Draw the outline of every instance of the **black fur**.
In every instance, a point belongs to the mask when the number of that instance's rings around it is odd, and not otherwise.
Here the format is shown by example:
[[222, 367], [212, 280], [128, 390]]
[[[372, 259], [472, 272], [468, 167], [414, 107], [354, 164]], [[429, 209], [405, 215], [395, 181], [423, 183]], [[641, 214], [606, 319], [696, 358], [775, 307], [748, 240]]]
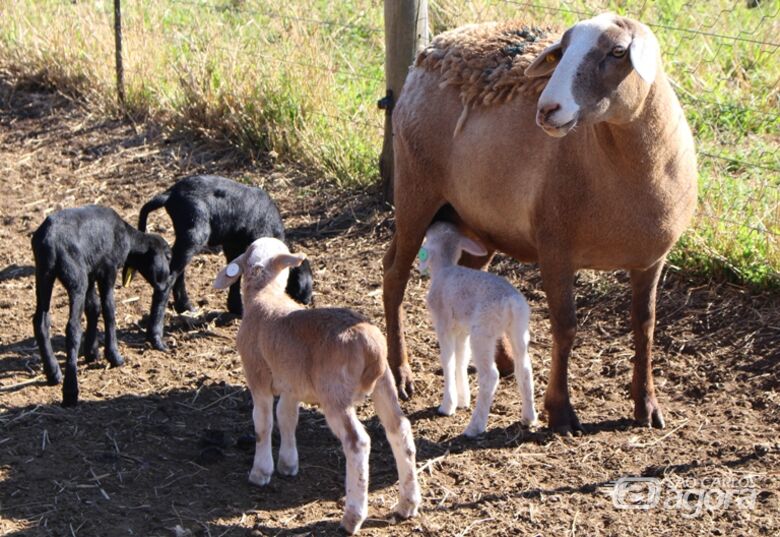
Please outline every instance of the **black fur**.
[[[123, 266], [138, 270], [153, 287], [155, 296], [164, 291], [168, 285], [170, 250], [165, 240], [159, 236], [140, 232], [127, 223], [112, 209], [95, 205], [63, 210], [49, 215], [32, 236], [31, 243], [35, 259], [36, 281], [36, 309], [33, 322], [35, 336], [48, 383], [53, 386], [62, 380], [62, 374], [53, 353], [50, 340], [50, 302], [55, 279], [59, 279], [69, 294], [70, 312], [66, 332], [66, 363], [63, 387], [63, 406], [74, 406], [78, 401], [77, 359], [82, 332], [81, 325], [81, 314], [86, 310], [87, 326], [84, 344], [84, 354], [88, 363], [98, 358], [97, 323], [102, 308], [105, 327], [105, 357], [113, 367], [121, 366], [124, 362], [118, 350], [116, 339], [114, 288], [117, 272]], [[95, 290], [95, 283], [99, 287], [100, 301]]]
[[[198, 175], [182, 179], [164, 192], [156, 196], [143, 206], [140, 212], [138, 226], [141, 231], [145, 231], [149, 213], [164, 206], [172, 221], [176, 235], [170, 269], [175, 310], [181, 312], [194, 309], [187, 294], [185, 283], [185, 268], [192, 258], [205, 247], [221, 246], [228, 262], [242, 254], [255, 239], [262, 237], [273, 237], [284, 241], [284, 229], [278, 208], [262, 188], [243, 185], [223, 177], [209, 175]], [[312, 278], [310, 264], [306, 260], [301, 266], [291, 270], [287, 288], [288, 294], [301, 303], [307, 304], [311, 302], [312, 292]], [[165, 348], [161, 339], [165, 309], [170, 288], [163, 300], [152, 304], [149, 333], [152, 344], [157, 348]], [[241, 315], [240, 280], [230, 287], [227, 306], [229, 311]]]

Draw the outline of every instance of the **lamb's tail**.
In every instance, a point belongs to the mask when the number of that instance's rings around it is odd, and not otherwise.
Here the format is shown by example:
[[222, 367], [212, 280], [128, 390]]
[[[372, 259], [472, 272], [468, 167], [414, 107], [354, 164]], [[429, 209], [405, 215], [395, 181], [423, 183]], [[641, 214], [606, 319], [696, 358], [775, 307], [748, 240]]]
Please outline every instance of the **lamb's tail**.
[[138, 223], [138, 229], [143, 232], [146, 231], [148, 215], [152, 212], [163, 207], [170, 197], [170, 191], [166, 191], [157, 195], [143, 206], [140, 211]]

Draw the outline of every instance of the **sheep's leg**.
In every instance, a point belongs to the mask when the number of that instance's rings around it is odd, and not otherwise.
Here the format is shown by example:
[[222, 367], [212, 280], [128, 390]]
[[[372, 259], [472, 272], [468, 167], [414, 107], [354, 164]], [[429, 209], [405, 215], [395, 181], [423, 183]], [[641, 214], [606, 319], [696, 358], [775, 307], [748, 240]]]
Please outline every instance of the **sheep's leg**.
[[85, 309], [87, 325], [83, 340], [83, 353], [87, 363], [96, 361], [99, 355], [98, 342], [98, 325], [100, 310], [100, 306], [93, 282], [89, 282], [86, 296]]
[[[504, 335], [496, 345], [495, 356], [496, 363], [501, 376], [506, 377], [510, 376], [514, 371], [514, 361], [510, 351], [511, 347], [509, 341]], [[488, 255], [479, 257], [463, 252], [458, 264], [462, 266], [479, 270], [487, 270], [495, 254], [495, 250], [488, 250]]]
[[437, 411], [443, 415], [449, 416], [454, 414], [457, 406], [458, 394], [456, 380], [455, 345], [456, 339], [448, 328], [437, 325], [436, 330], [440, 348], [440, 358], [444, 380], [444, 387], [442, 401]]
[[468, 367], [470, 360], [469, 343], [469, 339], [468, 335], [462, 334], [457, 334], [455, 338], [455, 381], [457, 389], [457, 406], [460, 408], [468, 408], [470, 405], [470, 390], [468, 376]]
[[485, 432], [487, 425], [490, 410], [498, 383], [499, 375], [493, 353], [495, 346], [496, 337], [488, 333], [483, 333], [478, 330], [473, 330], [470, 337], [472, 357], [476, 367], [478, 376], [478, 392], [475, 407], [469, 424], [463, 434], [468, 437], [474, 437]]
[[393, 510], [402, 518], [408, 518], [416, 515], [421, 500], [421, 496], [416, 474], [416, 451], [410, 423], [404, 415], [399, 403], [391, 372], [388, 368], [377, 382], [372, 397], [376, 411], [385, 430], [386, 435], [391, 446], [396, 464], [399, 478], [399, 501]]
[[634, 364], [631, 391], [635, 407], [634, 412], [635, 419], [639, 425], [660, 428], [665, 426], [664, 419], [659, 405], [656, 398], [652, 373], [652, 349], [655, 319], [656, 294], [658, 281], [665, 261], [661, 260], [649, 269], [643, 271], [633, 270], [630, 274], [632, 289], [632, 299], [631, 314], [636, 356]]
[[567, 377], [568, 361], [576, 334], [576, 312], [573, 287], [574, 271], [561, 265], [559, 258], [546, 263], [540, 258], [540, 265], [544, 287], [548, 302], [553, 340], [551, 365], [548, 384], [545, 396], [544, 405], [548, 415], [548, 426], [556, 432], [562, 434], [581, 433], [583, 429], [570, 402]]
[[115, 313], [114, 286], [116, 278], [116, 273], [114, 272], [107, 275], [98, 282], [102, 310], [104, 322], [105, 340], [104, 352], [106, 360], [110, 363], [112, 367], [119, 367], [124, 364], [124, 360], [119, 352], [117, 343]]
[[[395, 222], [396, 230], [383, 260], [384, 275], [383, 282], [383, 300], [387, 330], [388, 360], [396, 379], [399, 395], [402, 399], [407, 399], [414, 394], [413, 377], [409, 363], [404, 334], [404, 316], [402, 304], [412, 265], [422, 243], [427, 229], [444, 202], [434, 191], [427, 191], [423, 188], [407, 189], [397, 188], [394, 196], [395, 204]], [[398, 138], [394, 141], [395, 153], [395, 185], [406, 184], [410, 177], [418, 176], [421, 184], [433, 184], [435, 180], [427, 176], [427, 172], [420, 172], [408, 164], [414, 158], [408, 155], [402, 139]]]
[[77, 374], [77, 360], [79, 347], [82, 334], [81, 320], [84, 310], [88, 280], [86, 275], [74, 277], [64, 282], [68, 292], [70, 305], [69, 312], [69, 318], [66, 329], [66, 365], [64, 374], [62, 407], [75, 406], [78, 402], [79, 392]]
[[273, 396], [270, 390], [258, 388], [251, 389], [253, 401], [253, 418], [256, 440], [254, 459], [252, 468], [249, 475], [249, 482], [259, 486], [263, 486], [269, 483], [274, 469], [272, 454], [273, 400]]
[[279, 399], [276, 410], [277, 424], [279, 429], [281, 440], [278, 458], [277, 469], [280, 475], [293, 476], [297, 474], [299, 468], [295, 434], [299, 415], [299, 401], [284, 392]]
[[54, 271], [36, 268], [36, 308], [33, 320], [35, 338], [38, 345], [44, 372], [49, 385], [55, 385], [60, 383], [62, 379], [62, 374], [53, 352], [50, 339], [50, 326], [51, 322], [50, 309], [51, 297], [55, 280]]
[[357, 532], [367, 515], [368, 475], [368, 465], [370, 449], [370, 438], [355, 414], [354, 407], [345, 408], [324, 408], [325, 417], [331, 429], [340, 440], [346, 457], [346, 500], [345, 511], [341, 523], [342, 527], [350, 534]]
[[[229, 312], [238, 315], [242, 315], [243, 309], [240, 290], [241, 288], [241, 277], [236, 282], [231, 285], [229, 289], [227, 301], [227, 308]], [[232, 261], [243, 253], [250, 245], [241, 243], [243, 244], [227, 244], [223, 245], [223, 251], [228, 263]]]
[[177, 313], [193, 312], [196, 308], [192, 304], [187, 294], [185, 277], [186, 267], [178, 276], [174, 282], [173, 286], [174, 308]]
[[174, 303], [174, 308], [177, 313], [182, 313], [196, 310], [191, 303], [186, 289], [185, 274], [186, 267], [194, 256], [200, 251], [205, 244], [207, 238], [190, 232], [177, 237], [172, 250], [172, 254], [170, 266], [171, 277], [175, 279], [172, 287]]
[[510, 341], [515, 359], [515, 375], [522, 402], [522, 414], [521, 421], [525, 426], [535, 425], [538, 419], [534, 401], [534, 384], [532, 368], [528, 347], [530, 341], [529, 324], [529, 313], [527, 309], [516, 308], [514, 312], [514, 319], [512, 325]]

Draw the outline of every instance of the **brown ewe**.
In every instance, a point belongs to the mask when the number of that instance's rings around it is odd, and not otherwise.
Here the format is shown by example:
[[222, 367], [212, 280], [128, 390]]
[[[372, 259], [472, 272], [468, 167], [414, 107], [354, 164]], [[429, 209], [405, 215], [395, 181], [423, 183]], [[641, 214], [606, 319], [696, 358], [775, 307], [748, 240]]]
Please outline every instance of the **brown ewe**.
[[430, 223], [443, 213], [454, 218], [462, 230], [486, 244], [489, 255], [465, 260], [472, 266], [485, 266], [497, 249], [523, 262], [539, 263], [548, 302], [553, 336], [552, 363], [545, 401], [549, 427], [563, 433], [582, 429], [568, 396], [567, 366], [577, 327], [573, 287], [577, 269], [629, 270], [632, 290], [631, 314], [636, 350], [632, 387], [635, 419], [642, 425], [665, 426], [653, 385], [651, 360], [656, 288], [666, 255], [690, 221], [696, 204], [697, 176], [693, 138], [678, 101], [662, 67], [657, 39], [644, 24], [608, 13], [576, 24], [558, 37], [547, 39], [543, 30], [515, 25], [474, 25], [445, 34], [420, 54], [393, 112], [395, 167], [396, 232], [384, 258], [384, 302], [388, 334], [389, 358], [402, 396], [412, 395], [413, 385], [403, 336], [402, 301], [411, 266]]

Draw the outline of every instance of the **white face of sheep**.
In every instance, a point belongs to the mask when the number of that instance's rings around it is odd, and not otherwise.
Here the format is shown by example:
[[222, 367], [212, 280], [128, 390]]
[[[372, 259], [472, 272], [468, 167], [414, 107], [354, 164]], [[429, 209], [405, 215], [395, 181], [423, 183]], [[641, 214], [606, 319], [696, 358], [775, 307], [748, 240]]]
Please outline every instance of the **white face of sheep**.
[[454, 225], [444, 222], [436, 222], [428, 229], [424, 242], [418, 253], [419, 271], [424, 275], [431, 275], [432, 266], [453, 265], [460, 259], [462, 251], [478, 257], [487, 256], [487, 250], [479, 243], [460, 234]]
[[306, 257], [304, 253], [291, 254], [284, 243], [274, 238], [259, 238], [251, 244], [245, 253], [236, 258], [218, 273], [213, 286], [218, 289], [224, 289], [236, 282], [243, 275], [245, 279], [245, 284], [254, 289], [259, 290], [269, 286], [275, 286], [284, 291], [289, 275], [289, 269], [300, 265]]
[[563, 137], [579, 123], [606, 121], [619, 123], [629, 121], [638, 111], [655, 79], [660, 59], [658, 42], [648, 27], [634, 20], [607, 13], [579, 23], [567, 30], [558, 42], [545, 49], [525, 71], [526, 76], [533, 77], [552, 75], [538, 101], [536, 123], [550, 136]]

